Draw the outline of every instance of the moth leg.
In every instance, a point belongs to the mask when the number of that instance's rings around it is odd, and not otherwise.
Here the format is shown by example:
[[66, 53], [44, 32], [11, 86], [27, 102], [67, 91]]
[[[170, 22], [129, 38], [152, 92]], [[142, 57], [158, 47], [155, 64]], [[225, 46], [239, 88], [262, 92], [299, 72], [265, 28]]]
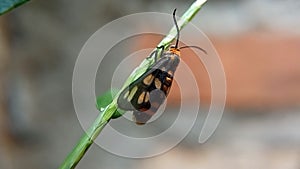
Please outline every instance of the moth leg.
[[165, 46], [161, 45], [163, 46], [158, 46], [155, 48], [160, 49], [164, 50]]
[[156, 56], [157, 50], [153, 51], [146, 59], [150, 59], [155, 53]]
[[162, 53], [161, 51], [160, 58], [162, 57], [165, 46], [158, 46], [156, 47], [157, 49], [155, 54], [155, 58], [154, 58], [156, 63], [158, 56], [158, 49], [161, 49]]
[[162, 51], [160, 57], [162, 57], [164, 49], [164, 46], [155, 47], [158, 48], [150, 54], [146, 59], [150, 59], [155, 53], [154, 60], [156, 62], [157, 62], [158, 54], [158, 49], [161, 49]]

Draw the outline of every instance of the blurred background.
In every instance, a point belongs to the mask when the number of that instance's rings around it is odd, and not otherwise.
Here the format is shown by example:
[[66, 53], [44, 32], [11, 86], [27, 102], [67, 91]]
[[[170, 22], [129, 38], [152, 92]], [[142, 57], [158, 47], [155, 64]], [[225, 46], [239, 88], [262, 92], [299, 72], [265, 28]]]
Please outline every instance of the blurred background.
[[[187, 137], [177, 146], [167, 153], [148, 159], [134, 159], [124, 158], [111, 154], [94, 144], [79, 164], [77, 168], [105, 168], [109, 169], [126, 168], [203, 168], [207, 169], [230, 168], [251, 169], [255, 168], [274, 169], [300, 169], [300, 163], [300, 87], [300, 0], [209, 0], [193, 20], [208, 36], [216, 48], [220, 56], [225, 70], [227, 82], [227, 97], [226, 108], [221, 123], [212, 137], [205, 144], [198, 144], [197, 139], [206, 114], [200, 114], [194, 127]], [[157, 1], [135, 0], [123, 1], [119, 0], [89, 1], [54, 1], [32, 1], [0, 17], [0, 169], [57, 168], [84, 132], [80, 125], [73, 107], [72, 96], [72, 74], [76, 59], [83, 45], [94, 32], [107, 23], [122, 16], [139, 12], [156, 12], [171, 13], [176, 7], [180, 16], [194, 1]], [[210, 102], [210, 83], [204, 67], [196, 76], [201, 96], [202, 111], [206, 112]], [[100, 78], [110, 79], [116, 67], [123, 58], [124, 47], [110, 53], [114, 58], [108, 59], [98, 72]], [[154, 133], [164, 129], [166, 123], [163, 119], [173, 119], [172, 111], [178, 107], [177, 89], [175, 85], [168, 100], [167, 118], [163, 118], [146, 132]], [[150, 36], [136, 39], [135, 43], [127, 44], [127, 47], [146, 43], [155, 46], [161, 37]], [[112, 121], [114, 127], [133, 131], [137, 128], [132, 122], [124, 123], [125, 119], [117, 119], [121, 122]], [[110, 80], [98, 80], [97, 85], [97, 94], [99, 95], [110, 88]], [[198, 68], [199, 63], [186, 60], [191, 67]], [[130, 147], [133, 151], [142, 148], [138, 147]], [[162, 25], [150, 25], [157, 28]], [[138, 133], [146, 130], [137, 130]]]

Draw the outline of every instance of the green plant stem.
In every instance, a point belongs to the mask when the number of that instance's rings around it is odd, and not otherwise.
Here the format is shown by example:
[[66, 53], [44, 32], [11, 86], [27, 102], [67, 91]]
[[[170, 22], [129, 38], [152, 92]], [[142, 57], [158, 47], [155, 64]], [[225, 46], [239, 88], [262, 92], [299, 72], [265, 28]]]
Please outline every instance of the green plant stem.
[[[117, 102], [118, 94], [112, 102], [108, 105], [106, 107], [99, 115], [87, 132], [83, 135], [78, 143], [62, 164], [59, 169], [70, 169], [75, 168], [78, 163], [84, 155], [95, 139], [109, 121], [114, 113], [117, 109]], [[178, 25], [180, 30], [193, 18], [207, 0], [196, 0], [183, 15], [178, 22]], [[144, 60], [132, 73], [129, 77], [124, 84], [122, 89], [123, 89], [143, 74], [154, 62], [154, 57]], [[175, 26], [173, 27], [167, 35], [157, 46], [163, 46], [168, 47], [175, 38], [177, 34]]]
[[84, 155], [88, 149], [92, 144], [94, 139], [95, 139], [105, 126], [108, 122], [107, 121], [103, 121], [101, 120], [101, 116], [99, 116], [95, 121], [91, 128], [81, 137], [80, 141], [70, 154], [68, 156], [65, 161], [61, 166], [60, 168], [66, 168], [71, 169], [75, 168], [78, 163]]

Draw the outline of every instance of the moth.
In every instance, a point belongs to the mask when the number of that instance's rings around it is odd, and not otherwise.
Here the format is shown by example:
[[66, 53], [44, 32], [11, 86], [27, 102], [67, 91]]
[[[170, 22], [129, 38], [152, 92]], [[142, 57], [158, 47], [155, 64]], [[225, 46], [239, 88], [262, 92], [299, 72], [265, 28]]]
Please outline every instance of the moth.
[[[146, 123], [156, 112], [163, 103], [168, 95], [170, 91], [173, 81], [174, 74], [180, 62], [180, 49], [188, 47], [195, 47], [205, 52], [206, 54], [206, 51], [199, 47], [195, 46], [186, 46], [178, 48], [179, 38], [179, 28], [175, 17], [176, 9], [173, 12], [173, 19], [177, 32], [176, 44], [169, 47], [168, 51], [164, 51], [164, 46], [158, 47], [156, 51], [149, 56], [150, 57], [155, 53], [155, 63], [145, 71], [145, 73], [123, 90], [120, 94], [117, 101], [118, 107], [123, 110], [129, 111], [133, 111], [133, 118], [138, 125], [142, 125]], [[157, 60], [158, 51], [160, 49], [162, 50], [160, 58]]]

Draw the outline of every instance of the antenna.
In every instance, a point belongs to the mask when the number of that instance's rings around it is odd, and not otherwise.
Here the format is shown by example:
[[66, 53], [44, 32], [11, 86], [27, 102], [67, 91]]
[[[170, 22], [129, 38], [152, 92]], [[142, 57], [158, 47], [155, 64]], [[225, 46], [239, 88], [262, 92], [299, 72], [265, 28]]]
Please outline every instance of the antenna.
[[179, 38], [179, 29], [176, 19], [175, 14], [177, 9], [175, 8], [173, 12], [173, 18], [174, 22], [177, 32], [177, 37], [175, 46], [176, 50], [178, 48]]
[[175, 14], [177, 9], [175, 8], [173, 12], [173, 18], [174, 22], [177, 32], [177, 37], [175, 47], [177, 49], [191, 48], [195, 48], [201, 51], [206, 54], [207, 54], [206, 50], [202, 49], [201, 47], [195, 46], [185, 46], [178, 48], [179, 38], [179, 33], [180, 33], [178, 25], [176, 20], [176, 16]]
[[190, 48], [195, 48], [200, 50], [204, 53], [207, 54], [207, 51], [200, 47], [196, 46], [182, 46], [184, 47], [180, 47], [179, 49]]

